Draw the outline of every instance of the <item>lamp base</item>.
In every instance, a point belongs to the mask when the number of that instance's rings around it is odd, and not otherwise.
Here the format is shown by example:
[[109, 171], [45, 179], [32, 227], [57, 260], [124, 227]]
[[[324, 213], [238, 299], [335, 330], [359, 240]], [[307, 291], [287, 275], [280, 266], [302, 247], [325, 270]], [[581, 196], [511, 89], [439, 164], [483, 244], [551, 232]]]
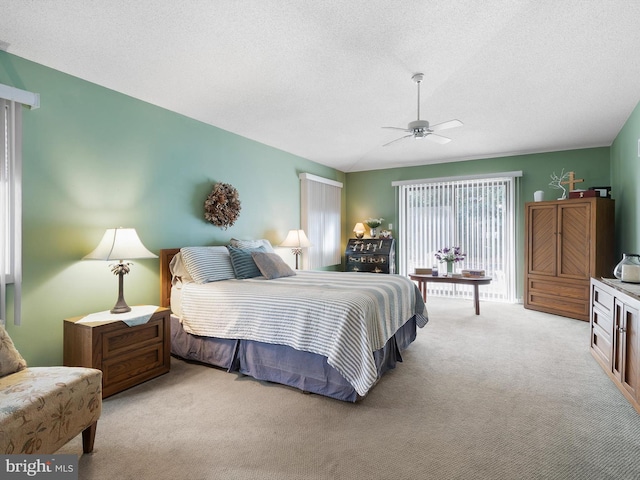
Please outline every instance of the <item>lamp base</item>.
[[124, 271], [121, 269], [118, 274], [119, 280], [119, 294], [118, 299], [114, 307], [110, 311], [111, 314], [118, 314], [130, 312], [131, 308], [129, 307], [124, 299], [123, 290], [123, 281]]
[[300, 256], [302, 252], [302, 248], [298, 248], [296, 247], [291, 250], [295, 257], [295, 269], [298, 270], [299, 266], [299, 256]]
[[112, 309], [110, 311], [111, 314], [117, 314], [126, 313], [131, 311], [131, 308], [127, 305], [126, 304], [123, 306], [117, 306], [117, 305]]

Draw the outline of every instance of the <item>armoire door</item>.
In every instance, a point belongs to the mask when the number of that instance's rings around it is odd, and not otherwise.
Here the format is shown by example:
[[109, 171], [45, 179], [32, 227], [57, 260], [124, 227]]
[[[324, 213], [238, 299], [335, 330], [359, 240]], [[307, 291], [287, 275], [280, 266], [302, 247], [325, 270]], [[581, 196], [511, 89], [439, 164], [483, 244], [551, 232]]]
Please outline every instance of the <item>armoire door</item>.
[[558, 204], [558, 228], [557, 257], [558, 261], [557, 272], [558, 277], [589, 280], [592, 269], [590, 254], [591, 222], [591, 203], [585, 203], [571, 204]]
[[534, 274], [556, 276], [557, 234], [557, 209], [556, 205], [533, 205], [528, 210], [528, 221], [527, 244], [528, 263], [527, 274]]

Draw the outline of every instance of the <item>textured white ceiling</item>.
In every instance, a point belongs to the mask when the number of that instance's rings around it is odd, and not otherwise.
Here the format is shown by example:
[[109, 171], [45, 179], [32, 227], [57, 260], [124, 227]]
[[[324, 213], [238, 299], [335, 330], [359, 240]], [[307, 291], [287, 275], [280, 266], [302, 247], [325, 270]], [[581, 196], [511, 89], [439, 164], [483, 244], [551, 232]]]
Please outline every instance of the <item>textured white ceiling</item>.
[[[640, 2], [633, 0], [565, 0], [561, 1], [473, 0], [421, 1], [378, 0], [356, 1], [334, 0], [216, 0], [177, 2], [173, 0], [111, 0], [105, 3], [81, 0], [0, 0], [0, 49], [280, 149], [344, 171], [355, 171], [610, 145], [640, 98]], [[410, 77], [418, 71], [426, 74], [421, 93], [421, 117], [434, 124], [459, 118], [465, 126], [441, 132], [453, 140], [445, 145], [412, 138], [381, 147], [403, 133], [380, 128], [389, 125], [403, 127], [416, 118], [416, 87]]]

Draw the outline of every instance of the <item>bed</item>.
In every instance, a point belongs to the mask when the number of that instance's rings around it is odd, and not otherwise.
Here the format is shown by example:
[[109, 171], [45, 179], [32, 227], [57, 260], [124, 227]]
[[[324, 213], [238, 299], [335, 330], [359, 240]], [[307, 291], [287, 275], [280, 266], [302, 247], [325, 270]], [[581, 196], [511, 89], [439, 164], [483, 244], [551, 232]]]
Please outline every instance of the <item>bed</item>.
[[[271, 271], [243, 273], [236, 259], [240, 258], [253, 269], [264, 260], [279, 259], [267, 243], [266, 250], [251, 243], [228, 247], [232, 268], [230, 275], [225, 255], [226, 247], [189, 247], [160, 250], [161, 305], [171, 307], [171, 351], [174, 356], [190, 361], [196, 361], [263, 380], [277, 383], [344, 401], [354, 402], [364, 397], [384, 374], [402, 360], [401, 352], [415, 340], [418, 328], [426, 325], [428, 321], [425, 305], [416, 285], [404, 276], [345, 272], [297, 271], [273, 276]], [[195, 268], [187, 262], [198, 251], [197, 269], [206, 264], [209, 270], [199, 277], [185, 271]]]

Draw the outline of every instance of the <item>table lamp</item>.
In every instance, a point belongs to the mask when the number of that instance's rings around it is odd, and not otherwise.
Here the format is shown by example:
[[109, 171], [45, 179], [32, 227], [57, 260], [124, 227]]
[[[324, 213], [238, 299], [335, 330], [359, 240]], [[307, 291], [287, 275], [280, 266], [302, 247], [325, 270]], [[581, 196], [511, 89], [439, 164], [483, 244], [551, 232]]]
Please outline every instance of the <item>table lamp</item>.
[[354, 228], [353, 231], [354, 232], [357, 239], [362, 239], [366, 230], [363, 224], [364, 223], [357, 223]]
[[111, 265], [111, 271], [119, 277], [119, 295], [114, 308], [109, 312], [113, 314], [125, 313], [132, 310], [126, 303], [123, 294], [123, 276], [129, 272], [131, 263], [126, 263], [125, 259], [157, 258], [157, 256], [151, 252], [143, 245], [134, 228], [121, 228], [107, 229], [102, 239], [96, 248], [90, 253], [86, 255], [83, 259], [110, 261], [116, 260], [118, 263]]
[[291, 247], [292, 252], [295, 256], [296, 261], [295, 268], [297, 271], [299, 257], [302, 252], [302, 248], [306, 248], [312, 246], [305, 233], [302, 229], [297, 230], [290, 230], [287, 236], [283, 242], [278, 246], [283, 247]]

